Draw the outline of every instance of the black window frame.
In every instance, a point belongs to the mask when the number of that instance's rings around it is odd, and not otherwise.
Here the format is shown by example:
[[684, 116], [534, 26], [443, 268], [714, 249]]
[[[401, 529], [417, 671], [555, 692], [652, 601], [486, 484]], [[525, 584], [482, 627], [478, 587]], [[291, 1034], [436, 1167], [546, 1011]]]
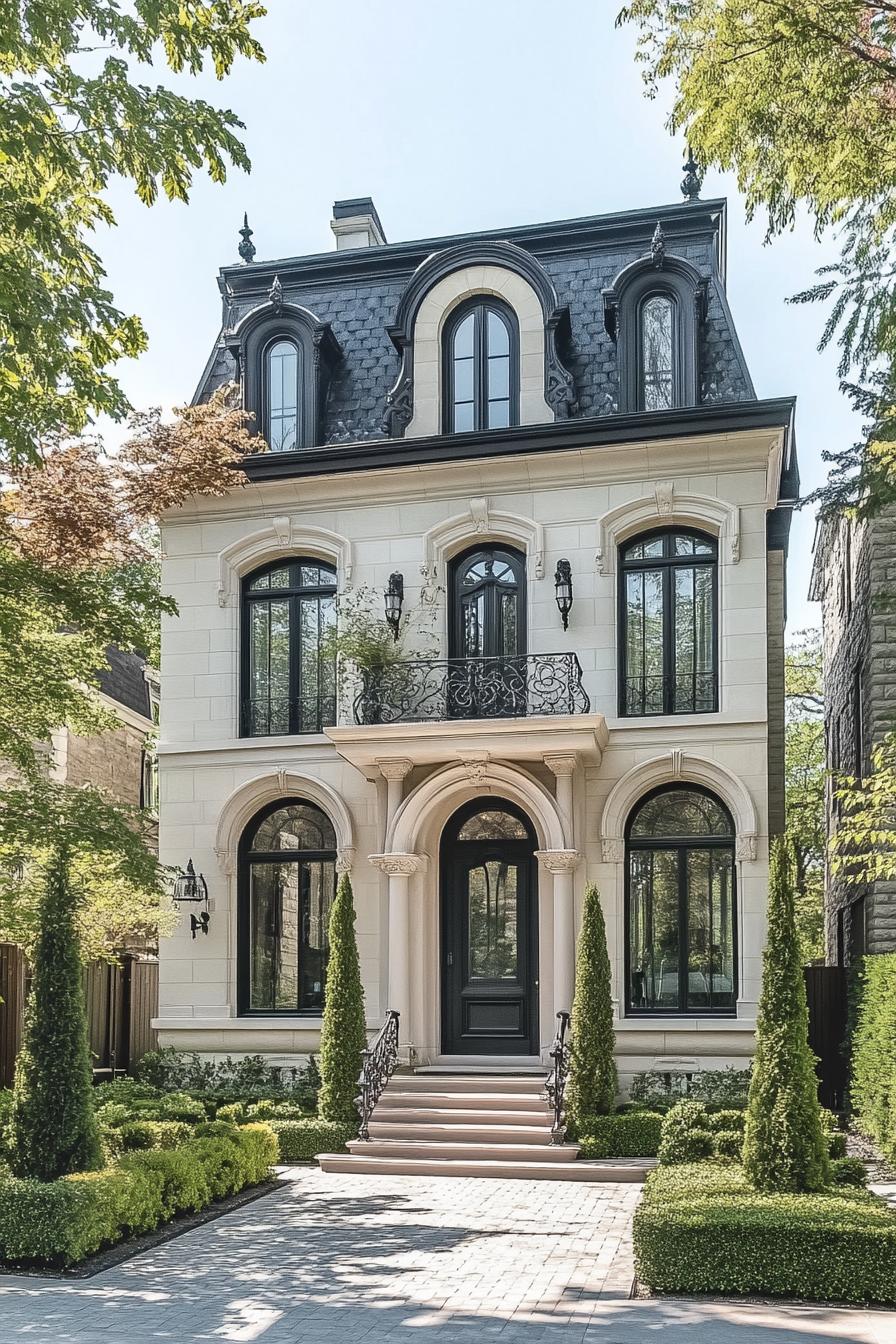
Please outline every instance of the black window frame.
[[[500, 557], [514, 569], [516, 580], [517, 604], [517, 651], [514, 655], [487, 653], [482, 657], [491, 658], [501, 657], [524, 658], [527, 651], [527, 619], [526, 554], [515, 547], [499, 543], [479, 545], [465, 549], [451, 560], [449, 568], [449, 610], [448, 649], [450, 658], [465, 658], [464, 641], [463, 606], [461, 602], [460, 575], [463, 569], [481, 557]], [[497, 593], [501, 588], [494, 579], [489, 586], [491, 593]], [[491, 617], [497, 621], [498, 614], [494, 609], [494, 600], [490, 599]]]
[[[301, 601], [308, 598], [330, 596], [336, 601], [338, 578], [335, 566], [329, 561], [308, 555], [281, 558], [255, 569], [241, 580], [240, 655], [240, 705], [239, 726], [241, 738], [304, 736], [321, 732], [336, 723], [337, 701], [334, 666], [334, 692], [330, 714], [325, 713], [319, 691], [317, 720], [314, 727], [300, 727], [301, 677], [301, 640], [298, 614]], [[282, 732], [253, 732], [250, 684], [251, 609], [260, 603], [287, 600], [289, 604], [289, 727]], [[288, 588], [251, 591], [251, 585], [267, 574], [287, 567], [298, 570], [305, 565], [330, 571], [333, 576], [332, 585], [304, 585], [292, 582]]]
[[654, 414], [675, 409], [684, 404], [683, 375], [680, 356], [681, 332], [680, 302], [677, 294], [669, 288], [660, 285], [646, 290], [637, 299], [635, 322], [637, 347], [636, 366], [637, 389], [636, 396], [637, 410], [646, 411], [646, 371], [644, 349], [644, 309], [652, 299], [660, 298], [668, 302], [671, 312], [671, 364], [669, 372], [671, 396], [671, 406], [663, 408], [654, 408]]
[[[488, 430], [488, 357], [487, 320], [489, 312], [494, 312], [503, 320], [508, 330], [509, 346], [509, 367], [508, 388], [509, 392], [508, 427], [518, 426], [520, 410], [520, 346], [518, 318], [509, 303], [490, 295], [480, 294], [459, 305], [451, 314], [443, 329], [441, 358], [442, 370], [442, 429], [444, 433], [483, 432]], [[474, 313], [473, 396], [473, 424], [469, 430], [456, 431], [454, 427], [455, 396], [454, 341], [457, 330], [471, 313]]]
[[[619, 635], [618, 644], [618, 713], [622, 718], [646, 718], [717, 713], [719, 709], [719, 542], [716, 536], [694, 528], [675, 525], [638, 533], [628, 538], [618, 547], [618, 566], [617, 623]], [[692, 568], [696, 566], [712, 568], [712, 643], [713, 663], [711, 671], [713, 695], [710, 708], [675, 709], [675, 643], [673, 589], [673, 577], [675, 568]], [[628, 709], [627, 685], [628, 679], [628, 610], [626, 594], [626, 578], [629, 573], [657, 569], [663, 570], [663, 630], [662, 647], [663, 669], [663, 706], [661, 710], [633, 712]], [[671, 539], [677, 536], [687, 537], [713, 547], [710, 555], [671, 555]], [[661, 536], [664, 540], [664, 556], [640, 559], [625, 559], [627, 548], [640, 543], [647, 544]]]
[[[661, 785], [640, 797], [630, 810], [625, 829], [624, 920], [625, 1013], [627, 1017], [668, 1018], [694, 1017], [711, 1018], [736, 1018], [739, 986], [738, 898], [737, 882], [736, 831], [730, 808], [711, 790], [688, 781], [678, 781]], [[630, 856], [633, 851], [675, 850], [678, 856], [678, 974], [680, 1006], [676, 1008], [647, 1008], [631, 1006], [631, 948], [630, 944], [631, 872]], [[687, 866], [683, 859], [687, 852], [701, 849], [728, 850], [731, 858], [732, 984], [732, 1003], [730, 1007], [688, 1007], [688, 945]], [[654, 798], [663, 794], [683, 791], [695, 793], [708, 798], [722, 810], [731, 825], [728, 836], [636, 837], [632, 841], [631, 828], [642, 808]]]
[[[305, 378], [306, 352], [304, 342], [291, 331], [276, 331], [269, 335], [261, 349], [260, 360], [261, 376], [259, 382], [259, 422], [262, 426], [263, 436], [271, 452], [281, 452], [298, 451], [308, 445], [307, 421], [309, 397]], [[297, 363], [296, 372], [296, 440], [294, 449], [274, 449], [271, 440], [271, 397], [269, 360], [273, 349], [279, 344], [288, 344], [295, 350]]]
[[251, 1008], [250, 1003], [250, 967], [251, 957], [249, 916], [250, 876], [252, 864], [288, 862], [297, 864], [317, 862], [332, 863], [334, 868], [330, 909], [335, 898], [339, 877], [336, 871], [337, 849], [307, 850], [253, 851], [250, 847], [250, 840], [268, 817], [289, 806], [304, 806], [319, 812], [327, 821], [336, 837], [336, 830], [332, 820], [320, 805], [307, 798], [295, 796], [276, 799], [255, 813], [244, 829], [238, 847], [237, 876], [237, 1017], [318, 1018], [322, 1017], [329, 949], [324, 961], [320, 1007], [288, 1009]]

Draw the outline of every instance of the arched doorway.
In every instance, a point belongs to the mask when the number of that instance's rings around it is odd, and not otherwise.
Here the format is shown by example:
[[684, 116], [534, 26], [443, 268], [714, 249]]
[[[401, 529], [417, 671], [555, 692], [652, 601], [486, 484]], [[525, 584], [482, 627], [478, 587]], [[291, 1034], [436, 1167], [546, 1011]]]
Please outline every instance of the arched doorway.
[[444, 830], [441, 846], [442, 1050], [444, 1054], [536, 1054], [538, 1050], [537, 973], [537, 888], [534, 853], [537, 845], [530, 822], [519, 808], [504, 800], [491, 797], [473, 800], [455, 813]]

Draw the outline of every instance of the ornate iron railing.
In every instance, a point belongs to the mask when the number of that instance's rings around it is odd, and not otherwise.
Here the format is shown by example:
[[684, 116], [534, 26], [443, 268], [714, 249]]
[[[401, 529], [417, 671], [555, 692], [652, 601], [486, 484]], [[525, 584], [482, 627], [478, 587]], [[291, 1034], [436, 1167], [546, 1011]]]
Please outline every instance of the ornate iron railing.
[[369, 1140], [369, 1121], [375, 1106], [398, 1064], [399, 1011], [389, 1010], [385, 1021], [372, 1045], [362, 1052], [362, 1064], [358, 1083], [360, 1095], [354, 1100], [360, 1116], [359, 1139]]
[[359, 724], [504, 718], [543, 715], [566, 715], [587, 713], [591, 704], [582, 684], [582, 668], [574, 652], [485, 658], [436, 660], [403, 660], [385, 669], [368, 669], [363, 673], [361, 689], [354, 701], [354, 719]]
[[558, 1025], [557, 1032], [550, 1053], [553, 1064], [546, 1083], [546, 1092], [553, 1111], [553, 1120], [551, 1134], [551, 1143], [555, 1145], [565, 1142], [566, 1127], [564, 1112], [565, 1089], [569, 1068], [570, 1049], [568, 1035], [570, 1020], [569, 1012], [561, 1011], [557, 1013]]

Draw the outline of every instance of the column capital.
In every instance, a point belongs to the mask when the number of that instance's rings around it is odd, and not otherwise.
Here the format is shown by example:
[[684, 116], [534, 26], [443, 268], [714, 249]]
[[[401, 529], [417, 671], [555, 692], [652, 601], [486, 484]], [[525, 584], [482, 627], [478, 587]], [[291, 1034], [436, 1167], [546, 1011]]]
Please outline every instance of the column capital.
[[413, 768], [413, 762], [406, 758], [377, 758], [375, 763], [384, 779], [402, 781]]
[[604, 863], [619, 863], [623, 862], [625, 853], [625, 847], [624, 840], [620, 837], [604, 837], [601, 842], [602, 852], [602, 859]]
[[535, 850], [535, 856], [541, 867], [554, 874], [563, 873], [573, 873], [580, 864], [582, 856], [577, 850], [566, 849], [562, 850]]
[[428, 866], [428, 856], [409, 853], [386, 853], [367, 856], [370, 863], [381, 871], [391, 876], [410, 876], [418, 872], [425, 872]]
[[335, 870], [337, 874], [343, 874], [350, 873], [353, 867], [355, 855], [355, 848], [352, 846], [342, 846], [337, 851], [337, 856], [335, 866]]
[[543, 762], [556, 778], [572, 776], [574, 773], [578, 762], [576, 753], [559, 753], [543, 755]]

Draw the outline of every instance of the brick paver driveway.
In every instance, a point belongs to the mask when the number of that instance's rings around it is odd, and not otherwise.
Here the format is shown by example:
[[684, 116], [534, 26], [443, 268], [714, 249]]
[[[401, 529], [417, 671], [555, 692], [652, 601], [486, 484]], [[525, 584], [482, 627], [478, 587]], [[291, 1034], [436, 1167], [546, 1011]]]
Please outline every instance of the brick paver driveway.
[[304, 1169], [276, 1193], [86, 1281], [0, 1278], [0, 1341], [39, 1344], [189, 1344], [193, 1341], [258, 1341], [262, 1344], [399, 1344], [450, 1344], [496, 1338], [503, 1343], [635, 1344], [663, 1334], [662, 1344], [810, 1344], [855, 1340], [867, 1344], [896, 1344], [895, 1317], [889, 1313], [837, 1312], [803, 1308], [770, 1310], [711, 1304], [628, 1301], [632, 1276], [629, 1229], [640, 1187], [552, 1182], [340, 1176]]

